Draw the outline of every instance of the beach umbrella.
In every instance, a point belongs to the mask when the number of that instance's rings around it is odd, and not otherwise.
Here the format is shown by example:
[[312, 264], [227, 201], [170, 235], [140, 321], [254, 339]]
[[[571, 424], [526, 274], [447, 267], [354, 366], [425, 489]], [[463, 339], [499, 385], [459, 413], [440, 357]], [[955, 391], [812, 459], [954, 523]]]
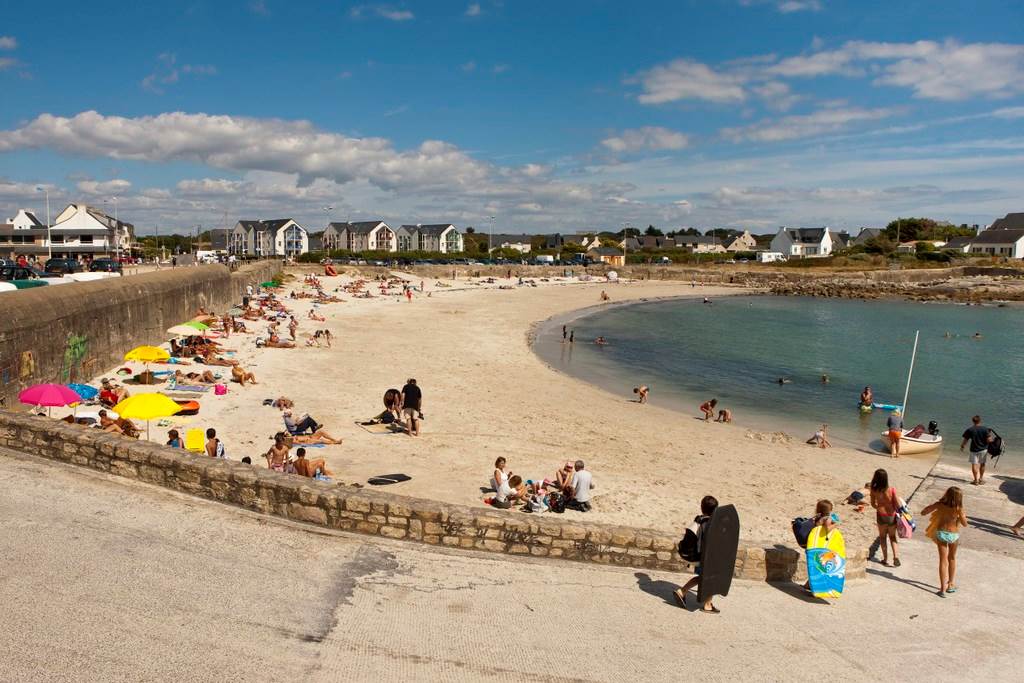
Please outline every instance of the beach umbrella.
[[145, 393], [135, 395], [123, 400], [112, 409], [124, 418], [145, 420], [147, 425], [147, 440], [149, 439], [150, 429], [150, 420], [168, 417], [182, 410], [180, 405], [162, 393]]
[[38, 406], [47, 406], [49, 415], [51, 406], [68, 406], [80, 402], [83, 398], [67, 386], [58, 384], [39, 384], [27, 388], [19, 393], [19, 401], [24, 404]]
[[232, 316], [238, 316], [243, 314], [244, 312], [241, 307], [235, 307], [231, 308], [227, 313]]
[[129, 351], [124, 357], [125, 360], [142, 362], [147, 364], [153, 362], [167, 360], [170, 356], [169, 352], [159, 347], [143, 345]]
[[206, 324], [197, 320], [193, 320], [182, 324], [182, 326], [189, 327], [199, 331], [206, 331], [211, 328]]
[[267, 281], [269, 282], [264, 282], [260, 284], [260, 287], [267, 288], [273, 288], [278, 287], [276, 283], [272, 281]]
[[178, 324], [167, 329], [168, 334], [176, 336], [195, 336], [198, 330], [194, 327], [186, 324]]
[[73, 383], [66, 386], [82, 398], [80, 399], [87, 400], [94, 398], [98, 395], [99, 390], [96, 388], [86, 384]]

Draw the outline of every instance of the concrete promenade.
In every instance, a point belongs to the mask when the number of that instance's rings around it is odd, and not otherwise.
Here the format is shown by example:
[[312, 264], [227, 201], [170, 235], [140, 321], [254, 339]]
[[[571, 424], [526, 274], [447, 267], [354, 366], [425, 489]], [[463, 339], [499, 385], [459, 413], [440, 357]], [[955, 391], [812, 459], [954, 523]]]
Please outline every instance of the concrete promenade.
[[[742, 582], [717, 603], [724, 611], [715, 617], [676, 608], [670, 592], [686, 576], [467, 553], [303, 527], [135, 482], [4, 450], [0, 455], [0, 511], [5, 525], [0, 540], [0, 680], [177, 680], [492, 680], [512, 676], [531, 681], [614, 680], [821, 680], [822, 676], [904, 680], [1019, 680], [1019, 628], [1024, 599], [1021, 593], [1023, 542], [997, 533], [1000, 548], [990, 547], [992, 531], [979, 526], [964, 533], [958, 594], [946, 599], [935, 597], [935, 549], [924, 537], [903, 544], [903, 567], [895, 571], [872, 564], [868, 579], [854, 583], [834, 606], [805, 598], [797, 587]], [[1006, 512], [1020, 506], [996, 501], [996, 485], [983, 493]], [[916, 509], [926, 502], [927, 485], [913, 502]]]

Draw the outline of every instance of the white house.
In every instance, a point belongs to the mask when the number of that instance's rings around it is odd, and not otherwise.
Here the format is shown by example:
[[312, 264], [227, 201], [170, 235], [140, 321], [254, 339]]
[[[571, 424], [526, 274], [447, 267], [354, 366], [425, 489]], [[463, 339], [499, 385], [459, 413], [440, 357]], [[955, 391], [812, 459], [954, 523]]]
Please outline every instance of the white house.
[[692, 253], [723, 253], [727, 250], [718, 239], [713, 236], [693, 235], [685, 235], [677, 233], [674, 239], [676, 247], [688, 249]]
[[51, 248], [54, 257], [63, 257], [72, 258], [86, 254], [93, 256], [110, 256], [119, 253], [125, 255], [130, 254], [134, 225], [116, 219], [93, 207], [83, 204], [70, 204], [57, 215], [50, 229]]
[[734, 238], [725, 249], [729, 252], [754, 251], [757, 246], [756, 240], [749, 231], [745, 230], [742, 234]]
[[970, 241], [969, 254], [980, 254], [1018, 259], [1024, 258], [1024, 229], [991, 228], [981, 232]]
[[451, 224], [432, 224], [428, 225], [419, 224], [415, 225], [402, 225], [395, 233], [397, 241], [397, 250], [402, 252], [413, 251], [421, 251], [445, 253], [458, 253], [464, 250], [463, 238], [455, 226]]
[[828, 256], [832, 253], [833, 247], [832, 236], [827, 228], [783, 228], [772, 239], [769, 251], [780, 253], [788, 258], [793, 257], [819, 257]]
[[366, 251], [375, 251], [396, 252], [398, 248], [395, 231], [382, 221], [331, 223], [337, 231], [340, 248], [355, 253]]
[[518, 235], [502, 234], [495, 234], [490, 236], [491, 250], [502, 249], [512, 249], [524, 254], [529, 253], [532, 248], [532, 236], [525, 234]]
[[292, 257], [309, 252], [309, 236], [307, 230], [292, 219], [275, 219], [271, 220], [240, 220], [228, 235], [227, 250], [229, 254], [257, 257], [279, 256]]

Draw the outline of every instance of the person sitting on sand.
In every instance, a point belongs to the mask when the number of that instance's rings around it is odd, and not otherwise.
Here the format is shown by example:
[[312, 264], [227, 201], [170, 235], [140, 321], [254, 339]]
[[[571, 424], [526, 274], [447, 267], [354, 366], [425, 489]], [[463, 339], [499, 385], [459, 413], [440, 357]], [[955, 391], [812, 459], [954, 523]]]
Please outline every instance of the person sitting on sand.
[[290, 464], [295, 474], [310, 478], [314, 478], [318, 472], [322, 475], [328, 477], [333, 477], [333, 472], [327, 469], [325, 460], [322, 458], [311, 460], [306, 458], [306, 449], [301, 447], [296, 450], [296, 458]]
[[168, 438], [166, 445], [173, 448], [185, 448], [184, 441], [180, 436], [179, 432], [175, 429], [168, 430]]
[[215, 458], [226, 459], [225, 447], [223, 443], [216, 435], [216, 430], [209, 427], [206, 431], [206, 444], [205, 449], [208, 456]]
[[284, 432], [278, 432], [274, 438], [274, 443], [266, 453], [264, 457], [266, 458], [268, 464], [268, 468], [280, 472], [284, 472], [285, 466], [291, 446], [286, 441]]
[[805, 442], [809, 445], [816, 445], [821, 449], [833, 447], [827, 438], [827, 432], [828, 424], [822, 424], [820, 429], [814, 433], [812, 437]]
[[202, 384], [213, 384], [217, 381], [212, 371], [206, 370], [201, 373], [195, 372], [184, 373], [180, 370], [175, 370], [175, 379], [178, 384], [187, 384], [191, 382]]
[[502, 484], [507, 484], [510, 476], [506, 469], [506, 457], [498, 457], [494, 464], [494, 470], [490, 482], [490, 487], [496, 491], [500, 488]]
[[718, 411], [718, 415], [715, 421], [721, 423], [732, 423], [732, 415], [731, 410], [727, 409], [721, 409]]
[[255, 385], [257, 382], [254, 373], [246, 371], [245, 369], [239, 366], [234, 366], [232, 369], [232, 380], [243, 386], [248, 382]]
[[282, 396], [271, 402], [271, 405], [281, 410], [292, 408], [294, 408], [294, 402], [286, 397]]
[[304, 434], [307, 432], [312, 433], [318, 430], [321, 425], [314, 419], [307, 414], [297, 421], [293, 418], [293, 413], [291, 409], [283, 409], [283, 419], [287, 430], [289, 434], [294, 435]]
[[106, 410], [100, 410], [98, 414], [99, 416], [99, 425], [102, 430], [106, 432], [122, 434], [123, 432], [116, 420], [110, 418]]
[[124, 387], [114, 384], [110, 379], [104, 378], [101, 381], [101, 389], [99, 393], [99, 397], [101, 404], [112, 407], [123, 400], [129, 397], [129, 392]]
[[509, 478], [507, 482], [500, 483], [491, 502], [492, 506], [502, 509], [510, 509], [513, 504], [518, 504], [524, 502], [529, 495], [523, 482], [522, 478], [518, 475], [514, 475]]
[[706, 422], [711, 420], [715, 415], [715, 408], [717, 405], [717, 398], [714, 398], [701, 404], [699, 409], [704, 415], [704, 421]]
[[601, 295], [601, 300], [604, 301], [608, 301], [611, 299], [610, 298], [606, 291], [602, 290]]
[[316, 313], [314, 309], [310, 309], [307, 315], [309, 319], [320, 322], [324, 322], [326, 319], [325, 317]]
[[646, 404], [648, 401], [649, 387], [642, 385], [638, 387], [634, 387], [633, 393], [638, 395], [638, 403], [642, 404]]
[[557, 488], [568, 496], [571, 494], [572, 480], [574, 473], [574, 463], [571, 461], [566, 461], [561, 469], [558, 470], [555, 475], [555, 481]]
[[591, 491], [593, 487], [591, 473], [585, 470], [585, 463], [581, 460], [577, 460], [574, 465], [574, 473], [571, 482], [571, 498], [567, 503], [567, 507], [583, 512], [589, 512], [591, 509]]

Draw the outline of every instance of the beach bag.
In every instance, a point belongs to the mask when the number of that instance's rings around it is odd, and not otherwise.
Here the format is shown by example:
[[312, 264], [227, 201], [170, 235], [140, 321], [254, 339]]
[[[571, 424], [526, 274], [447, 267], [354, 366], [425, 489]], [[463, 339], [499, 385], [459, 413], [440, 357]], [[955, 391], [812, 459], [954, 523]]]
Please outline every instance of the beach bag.
[[225, 395], [228, 391], [226, 386], [222, 384], [218, 384], [214, 386], [215, 391], [215, 395], [220, 396]]
[[993, 430], [990, 430], [992, 435], [989, 440], [987, 448], [988, 454], [994, 458], [994, 459], [1000, 457], [1004, 451], [1004, 445], [1002, 437]]
[[694, 563], [700, 561], [700, 551], [702, 527], [702, 523], [706, 518], [698, 516], [690, 526], [685, 530], [683, 538], [680, 541], [677, 548], [680, 556], [684, 561]]
[[566, 501], [564, 496], [556, 493], [551, 493], [549, 497], [549, 507], [551, 512], [558, 513], [564, 513], [565, 511]]
[[795, 538], [798, 544], [802, 548], [806, 548], [809, 536], [815, 525], [815, 521], [813, 518], [799, 517], [792, 520], [791, 527]]

